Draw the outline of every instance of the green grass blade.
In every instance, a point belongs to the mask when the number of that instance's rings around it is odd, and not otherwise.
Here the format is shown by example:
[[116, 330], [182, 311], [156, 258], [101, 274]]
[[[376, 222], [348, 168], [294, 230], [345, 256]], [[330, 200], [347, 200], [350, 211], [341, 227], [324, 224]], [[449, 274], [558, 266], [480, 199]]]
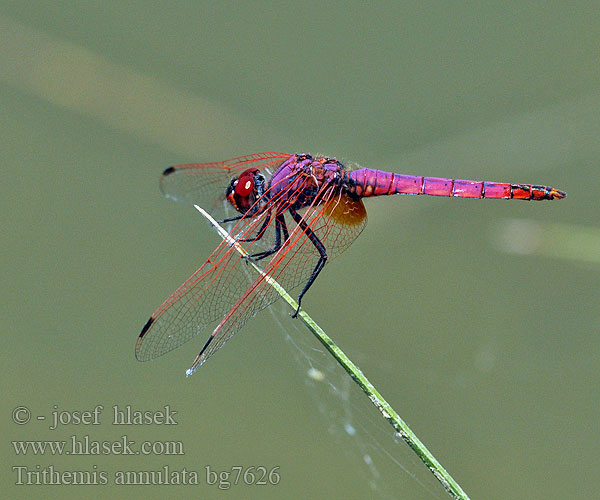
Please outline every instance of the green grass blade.
[[[362, 372], [304, 310], [300, 309], [298, 317], [319, 340], [363, 391], [388, 422], [424, 463], [453, 498], [463, 500], [469, 500], [468, 496], [451, 476], [435, 458], [390, 405], [381, 395]], [[249, 258], [248, 263], [275, 289], [294, 311], [299, 307], [296, 301], [271, 277]], [[206, 212], [200, 206], [194, 205], [197, 210], [213, 225], [220, 235], [224, 239], [231, 245], [243, 256], [248, 255], [242, 246]]]

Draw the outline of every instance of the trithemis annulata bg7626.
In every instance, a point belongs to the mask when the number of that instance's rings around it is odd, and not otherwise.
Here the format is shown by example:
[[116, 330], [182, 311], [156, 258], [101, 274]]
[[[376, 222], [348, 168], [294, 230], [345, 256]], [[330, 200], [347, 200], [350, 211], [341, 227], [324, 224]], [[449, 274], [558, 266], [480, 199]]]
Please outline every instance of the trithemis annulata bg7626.
[[[566, 193], [547, 186], [476, 181], [405, 175], [364, 168], [351, 169], [332, 158], [302, 154], [268, 153], [243, 156], [222, 162], [179, 165], [167, 168], [160, 179], [161, 188], [167, 197], [207, 208], [233, 226], [229, 234], [243, 245], [252, 259], [265, 262], [264, 271], [287, 289], [302, 285], [298, 298], [298, 305], [327, 261], [344, 251], [364, 229], [368, 217], [361, 198], [395, 194], [428, 195], [449, 197], [536, 200], [564, 199]], [[251, 271], [242, 261], [242, 257], [225, 239], [200, 268], [186, 281], [154, 312], [141, 331], [135, 349], [137, 359], [143, 361], [158, 357], [188, 341], [210, 324], [219, 321], [196, 358], [191, 371], [201, 365], [238, 331], [251, 317], [274, 302], [279, 296], [263, 277]], [[235, 217], [226, 218], [226, 208], [232, 208], [240, 214]]]

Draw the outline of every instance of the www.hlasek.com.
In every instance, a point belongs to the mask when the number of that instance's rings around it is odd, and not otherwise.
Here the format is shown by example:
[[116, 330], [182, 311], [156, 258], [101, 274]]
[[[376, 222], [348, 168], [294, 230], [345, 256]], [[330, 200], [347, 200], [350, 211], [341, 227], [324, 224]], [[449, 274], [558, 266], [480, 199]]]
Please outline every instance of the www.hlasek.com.
[[233, 466], [228, 470], [215, 471], [206, 465], [204, 478], [201, 472], [185, 468], [179, 469], [171, 469], [167, 464], [158, 470], [146, 471], [117, 471], [110, 475], [108, 471], [99, 469], [95, 464], [91, 470], [67, 471], [56, 470], [52, 465], [43, 467], [39, 466], [34, 467], [20, 466], [13, 466], [12, 470], [16, 474], [15, 485], [106, 485], [112, 477], [112, 484], [119, 485], [199, 485], [203, 483], [210, 486], [216, 485], [219, 489], [224, 490], [236, 485], [273, 486], [279, 484], [280, 480], [279, 466], [269, 468], [262, 466]]
[[184, 455], [184, 445], [182, 441], [143, 441], [138, 445], [135, 440], [131, 440], [125, 435], [116, 441], [98, 440], [92, 439], [87, 435], [80, 437], [72, 434], [68, 440], [11, 441], [16, 456], [31, 455]]

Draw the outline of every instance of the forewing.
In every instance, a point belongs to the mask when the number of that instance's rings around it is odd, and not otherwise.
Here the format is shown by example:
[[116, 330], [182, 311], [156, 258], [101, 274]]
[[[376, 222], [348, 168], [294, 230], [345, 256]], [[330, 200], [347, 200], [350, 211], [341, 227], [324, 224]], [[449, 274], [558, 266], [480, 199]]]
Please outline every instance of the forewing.
[[197, 204], [219, 217], [223, 215], [224, 196], [225, 191], [233, 177], [237, 177], [243, 171], [250, 168], [256, 168], [270, 176], [281, 163], [289, 158], [290, 154], [271, 152], [266, 152], [243, 156], [220, 162], [183, 164], [170, 167], [163, 172], [160, 181], [160, 189], [167, 197], [177, 201], [193, 204]]
[[[303, 218], [324, 246], [330, 258], [340, 254], [355, 240], [364, 228], [367, 222], [365, 209], [361, 201], [353, 199], [330, 186], [320, 194], [321, 204], [310, 206], [303, 212]], [[304, 231], [292, 220], [288, 217], [288, 227], [291, 231], [288, 241], [273, 257], [265, 268], [265, 273], [274, 279], [288, 291], [307, 282], [319, 259], [319, 253]], [[201, 365], [220, 348], [253, 316], [281, 297], [263, 276], [259, 275], [214, 330], [208, 345], [195, 360], [190, 373]], [[286, 208], [282, 198], [282, 205], [277, 209], [281, 211]], [[294, 193], [287, 193], [287, 198], [291, 197]]]

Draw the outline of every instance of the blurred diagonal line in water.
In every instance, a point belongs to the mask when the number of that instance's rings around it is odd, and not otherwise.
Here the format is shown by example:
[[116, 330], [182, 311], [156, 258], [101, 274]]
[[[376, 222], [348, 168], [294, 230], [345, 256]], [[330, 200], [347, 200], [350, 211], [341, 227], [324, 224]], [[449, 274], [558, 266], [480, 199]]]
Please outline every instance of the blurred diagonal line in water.
[[[590, 94], [571, 97], [551, 106], [537, 109], [433, 142], [423, 148], [401, 154], [397, 153], [384, 162], [387, 166], [394, 165], [394, 171], [410, 174], [431, 175], [434, 168], [439, 175], [472, 178], [486, 176], [489, 180], [502, 181], [505, 175], [510, 175], [513, 182], [550, 183], [551, 179], [530, 179], [529, 172], [558, 168], [571, 164], [575, 160], [596, 159], [600, 154], [600, 141], [596, 139], [600, 131], [600, 91]], [[502, 176], [492, 178], [489, 174]]]
[[181, 155], [210, 157], [230, 150], [233, 143], [237, 151], [271, 149], [274, 143], [286, 141], [281, 134], [226, 110], [222, 105], [177, 89], [167, 83], [135, 71], [130, 68], [110, 61], [87, 49], [59, 39], [9, 18], [0, 15], [0, 31], [2, 38], [0, 45], [0, 80], [9, 85], [29, 92], [56, 105], [95, 119], [110, 127], [136, 136]]

